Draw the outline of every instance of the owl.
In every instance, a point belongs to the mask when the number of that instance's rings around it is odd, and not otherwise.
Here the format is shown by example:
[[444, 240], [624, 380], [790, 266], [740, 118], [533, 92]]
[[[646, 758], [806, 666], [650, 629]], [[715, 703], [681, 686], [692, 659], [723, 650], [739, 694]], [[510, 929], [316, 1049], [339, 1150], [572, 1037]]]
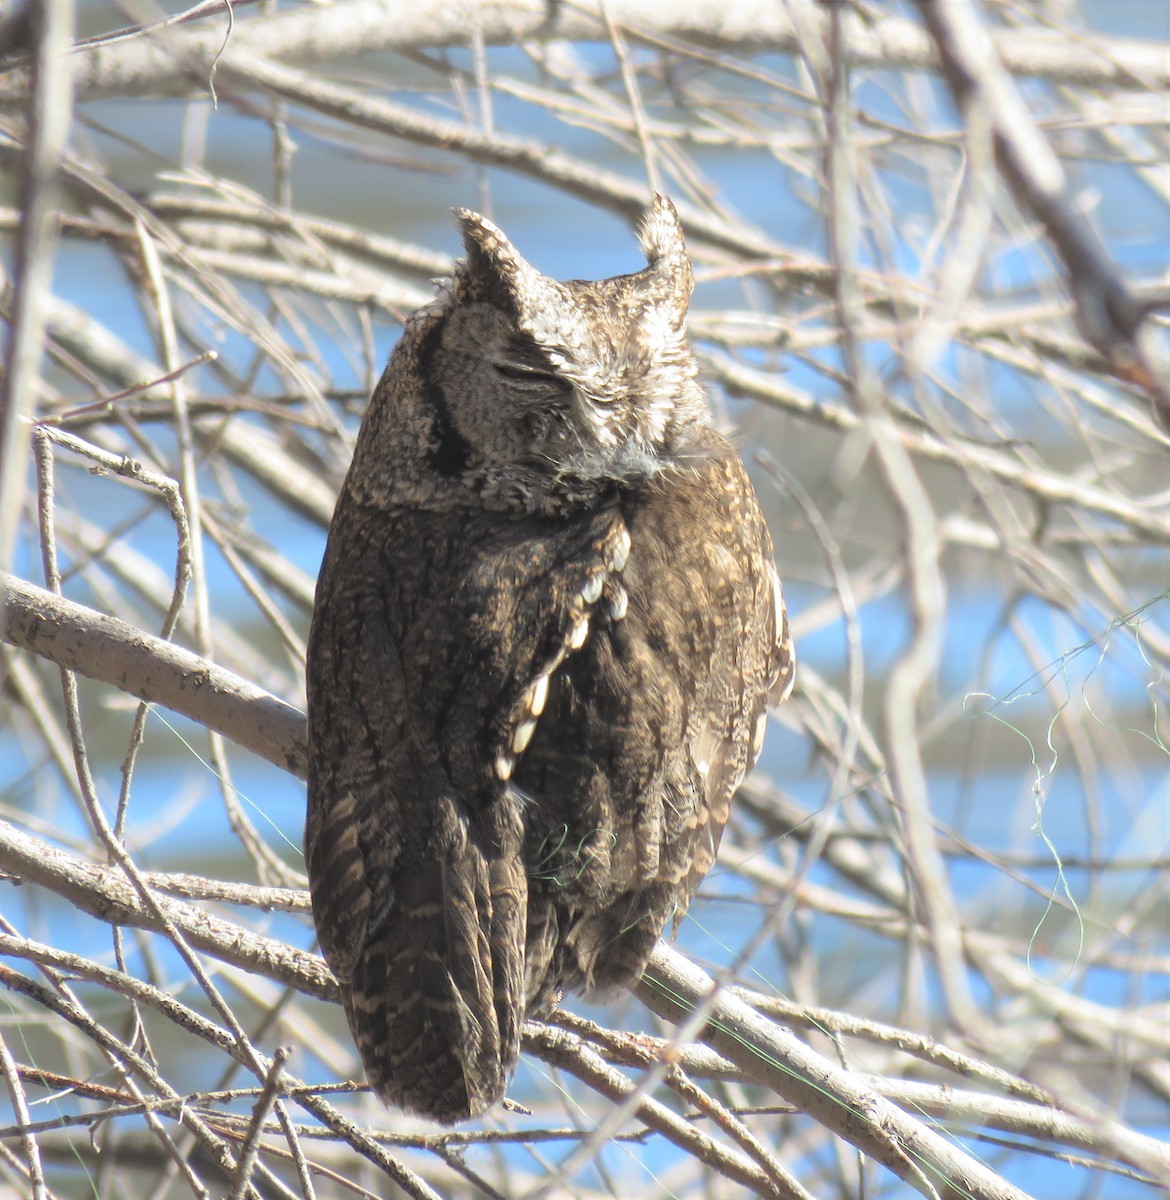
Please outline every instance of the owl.
[[306, 853], [316, 925], [372, 1089], [387, 1103], [445, 1124], [478, 1115], [501, 1098], [516, 1063], [523, 1019], [548, 1010], [565, 990], [604, 995], [636, 982], [667, 919], [678, 919], [713, 861], [735, 789], [762, 749], [767, 709], [789, 695], [795, 662], [770, 537], [742, 460], [714, 426], [685, 328], [693, 275], [675, 207], [657, 196], [640, 223], [644, 270], [599, 281], [556, 281], [537, 272], [489, 219], [458, 210], [466, 256], [436, 300], [410, 317], [368, 407], [329, 531], [308, 646], [309, 781]]

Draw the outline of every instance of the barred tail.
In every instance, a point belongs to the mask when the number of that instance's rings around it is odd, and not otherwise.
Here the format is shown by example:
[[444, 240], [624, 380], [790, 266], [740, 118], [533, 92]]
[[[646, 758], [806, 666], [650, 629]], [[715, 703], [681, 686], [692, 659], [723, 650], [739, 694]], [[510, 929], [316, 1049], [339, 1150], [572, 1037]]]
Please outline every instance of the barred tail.
[[520, 1027], [524, 1017], [524, 943], [527, 885], [518, 836], [510, 829], [491, 828], [506, 821], [505, 800], [469, 818], [457, 815], [447, 800], [439, 823], [451, 831], [435, 861], [396, 864], [393, 901], [382, 915], [371, 913], [346, 998], [347, 1015], [372, 1087], [385, 1102], [447, 1124], [481, 1113], [502, 1097], [518, 1056]]

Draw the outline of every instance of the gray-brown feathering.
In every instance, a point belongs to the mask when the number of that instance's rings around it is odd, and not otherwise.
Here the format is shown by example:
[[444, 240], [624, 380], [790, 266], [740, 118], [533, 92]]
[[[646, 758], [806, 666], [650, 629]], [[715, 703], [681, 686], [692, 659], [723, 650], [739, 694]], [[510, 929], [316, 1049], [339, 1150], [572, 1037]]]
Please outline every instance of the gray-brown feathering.
[[522, 1020], [551, 1006], [562, 989], [607, 992], [636, 982], [666, 919], [679, 916], [714, 859], [734, 791], [761, 751], [767, 710], [792, 690], [793, 654], [769, 535], [740, 457], [714, 428], [685, 330], [693, 276], [674, 206], [659, 196], [646, 213], [639, 236], [650, 265], [638, 273], [595, 282], [558, 282], [538, 274], [485, 217], [459, 212], [467, 256], [440, 297], [410, 319], [368, 409], [330, 530], [308, 648], [309, 792], [306, 850], [316, 924], [371, 1085], [386, 1102], [446, 1123], [477, 1114], [501, 1098], [516, 1062]]

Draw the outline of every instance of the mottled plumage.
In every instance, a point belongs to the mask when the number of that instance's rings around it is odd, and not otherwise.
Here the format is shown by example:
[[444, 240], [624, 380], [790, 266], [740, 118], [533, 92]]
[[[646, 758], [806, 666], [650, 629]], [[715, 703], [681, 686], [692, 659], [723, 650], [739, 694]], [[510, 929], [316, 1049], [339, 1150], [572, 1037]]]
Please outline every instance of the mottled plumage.
[[500, 1098], [517, 1059], [520, 1022], [550, 1005], [561, 989], [609, 992], [635, 982], [666, 919], [679, 915], [713, 861], [734, 790], [760, 752], [767, 706], [788, 696], [794, 664], [769, 536], [740, 458], [713, 427], [684, 325], [693, 279], [675, 209], [657, 197], [640, 231], [649, 266], [639, 273], [596, 282], [556, 282], [537, 273], [486, 218], [459, 212], [467, 255], [439, 299], [411, 317], [370, 404], [330, 530], [308, 650], [310, 777], [306, 851], [318, 929], [372, 1087], [387, 1102], [447, 1123], [479, 1113]]

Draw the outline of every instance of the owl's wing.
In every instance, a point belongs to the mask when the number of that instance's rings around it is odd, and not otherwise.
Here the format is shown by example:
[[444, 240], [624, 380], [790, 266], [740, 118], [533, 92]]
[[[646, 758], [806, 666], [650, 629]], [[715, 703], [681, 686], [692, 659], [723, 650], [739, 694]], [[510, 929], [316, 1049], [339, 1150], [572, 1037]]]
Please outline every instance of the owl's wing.
[[769, 697], [783, 697], [791, 683], [791, 655], [767, 530], [741, 463], [727, 444], [712, 432], [707, 453], [621, 502], [633, 545], [620, 581], [627, 601], [600, 615], [590, 641], [558, 674], [544, 721], [517, 771], [518, 784], [535, 799], [529, 818], [530, 894], [529, 979], [544, 970], [548, 995], [556, 984], [608, 992], [635, 980], [667, 918], [681, 912], [715, 856], [735, 790], [758, 756]]
[[[755, 764], [763, 747], [769, 708], [775, 708], [790, 696], [795, 682], [795, 651], [790, 634], [781, 584], [771, 556], [771, 543], [761, 540], [759, 564], [764, 568], [757, 581], [757, 600], [746, 612], [745, 626], [740, 633], [742, 656], [726, 661], [726, 695], [734, 696], [730, 730], [716, 713], [697, 735], [695, 757], [703, 775], [705, 804], [700, 810], [700, 828], [691, 867], [684, 888], [688, 899], [714, 864], [736, 790]], [[686, 911], [681, 906], [674, 923], [676, 931]]]
[[441, 748], [426, 734], [403, 620], [418, 603], [419, 565], [425, 562], [409, 522], [388, 522], [368, 539], [360, 521], [337, 522], [320, 579], [308, 658], [310, 746], [306, 855], [317, 927], [326, 957], [341, 983], [344, 1006], [372, 1087], [388, 1102], [448, 1122], [480, 1112], [499, 1098], [519, 1047], [514, 995], [522, 976], [524, 876], [516, 867], [520, 842], [515, 817], [505, 806], [458, 796], [444, 770]]
[[385, 521], [372, 548], [353, 532], [331, 539], [323, 586], [310, 640], [310, 813], [306, 843], [318, 927], [327, 956], [343, 985], [348, 1016], [372, 1086], [391, 1103], [449, 1121], [479, 1112], [500, 1097], [516, 1058], [525, 997], [523, 970], [527, 901], [522, 800], [510, 785], [512, 770], [540, 719], [552, 675], [587, 638], [590, 615], [629, 547], [619, 516], [604, 511], [577, 525], [470, 515], [464, 523], [408, 511]]

